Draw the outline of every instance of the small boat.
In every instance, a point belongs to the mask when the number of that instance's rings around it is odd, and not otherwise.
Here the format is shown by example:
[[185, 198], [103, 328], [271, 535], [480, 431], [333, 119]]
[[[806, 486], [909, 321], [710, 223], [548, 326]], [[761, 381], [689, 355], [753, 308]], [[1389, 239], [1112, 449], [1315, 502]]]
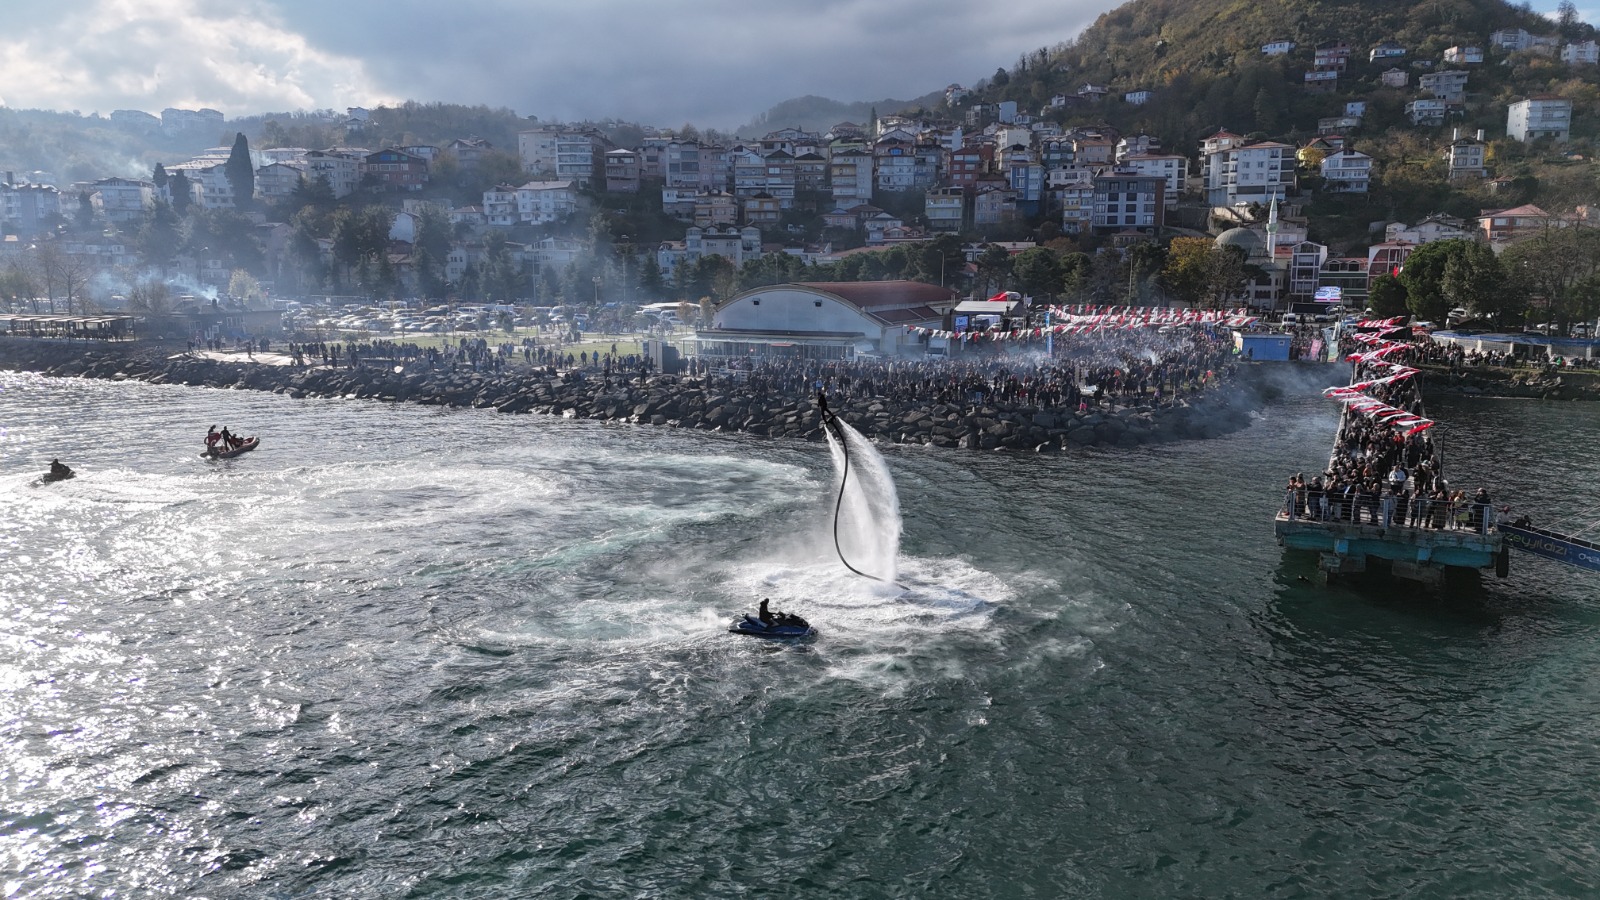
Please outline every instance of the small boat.
[[817, 632], [808, 622], [799, 616], [782, 613], [773, 614], [771, 623], [764, 623], [756, 616], [746, 613], [732, 622], [728, 630], [732, 633], [769, 638], [794, 639], [814, 637]]
[[259, 444], [259, 437], [250, 437], [237, 447], [226, 450], [213, 450], [209, 449], [200, 453], [202, 457], [214, 459], [228, 459], [233, 458], [255, 449]]

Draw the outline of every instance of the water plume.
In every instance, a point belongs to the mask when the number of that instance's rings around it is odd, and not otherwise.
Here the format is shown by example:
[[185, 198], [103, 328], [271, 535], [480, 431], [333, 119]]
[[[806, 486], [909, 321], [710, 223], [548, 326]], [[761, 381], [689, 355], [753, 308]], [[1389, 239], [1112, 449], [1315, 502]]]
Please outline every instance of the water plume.
[[825, 428], [836, 471], [834, 490], [838, 499], [834, 526], [837, 548], [847, 565], [870, 577], [891, 583], [895, 581], [902, 524], [895, 484], [883, 458], [865, 437], [842, 421], [838, 421], [838, 435]]

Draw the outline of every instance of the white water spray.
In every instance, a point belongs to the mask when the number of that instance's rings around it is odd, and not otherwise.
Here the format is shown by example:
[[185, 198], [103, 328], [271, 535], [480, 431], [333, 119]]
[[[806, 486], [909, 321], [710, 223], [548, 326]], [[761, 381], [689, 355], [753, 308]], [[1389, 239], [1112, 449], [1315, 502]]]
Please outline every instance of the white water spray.
[[[836, 532], [838, 549], [848, 565], [868, 575], [891, 583], [895, 581], [902, 523], [894, 481], [882, 457], [865, 437], [842, 421], [835, 420], [839, 427], [839, 436], [825, 428], [836, 471], [834, 491], [838, 501]], [[842, 497], [839, 490], [839, 479], [844, 479]]]

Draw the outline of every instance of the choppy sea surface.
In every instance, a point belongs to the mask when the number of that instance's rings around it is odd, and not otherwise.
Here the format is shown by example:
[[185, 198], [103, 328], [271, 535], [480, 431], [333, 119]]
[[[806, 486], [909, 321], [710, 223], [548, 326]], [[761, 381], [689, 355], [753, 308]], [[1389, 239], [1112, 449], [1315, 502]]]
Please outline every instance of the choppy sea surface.
[[[826, 445], [536, 417], [0, 373], [0, 888], [6, 897], [1596, 897], [1600, 883], [1600, 578], [1518, 555], [1510, 579], [1460, 579], [1438, 594], [1395, 585], [1319, 585], [1313, 560], [1277, 548], [1269, 521], [1288, 473], [1321, 469], [1337, 420], [1316, 373], [1232, 437], [1138, 450], [1042, 457], [878, 447], [900, 517], [842, 533], [856, 567], [885, 566], [898, 585], [860, 579], [838, 562], [832, 524], [839, 456]], [[1461, 400], [1432, 402], [1454, 480], [1549, 525], [1600, 520], [1600, 409], [1578, 404]], [[809, 644], [777, 645], [726, 633], [727, 621], [765, 596], [821, 629]], [[199, 459], [200, 438], [211, 423], [263, 436], [262, 449], [230, 462]], [[71, 482], [35, 484], [54, 456], [78, 470]], [[867, 544], [898, 526], [898, 552]]]

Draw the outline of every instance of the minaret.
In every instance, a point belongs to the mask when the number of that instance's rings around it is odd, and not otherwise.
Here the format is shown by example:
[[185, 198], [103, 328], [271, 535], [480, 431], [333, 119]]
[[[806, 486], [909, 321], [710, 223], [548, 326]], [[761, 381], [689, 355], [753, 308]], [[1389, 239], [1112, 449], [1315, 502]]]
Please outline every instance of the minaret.
[[1279, 229], [1277, 209], [1277, 198], [1275, 193], [1271, 200], [1268, 221], [1266, 225], [1267, 241], [1267, 252], [1269, 261], [1275, 261], [1276, 237]]

